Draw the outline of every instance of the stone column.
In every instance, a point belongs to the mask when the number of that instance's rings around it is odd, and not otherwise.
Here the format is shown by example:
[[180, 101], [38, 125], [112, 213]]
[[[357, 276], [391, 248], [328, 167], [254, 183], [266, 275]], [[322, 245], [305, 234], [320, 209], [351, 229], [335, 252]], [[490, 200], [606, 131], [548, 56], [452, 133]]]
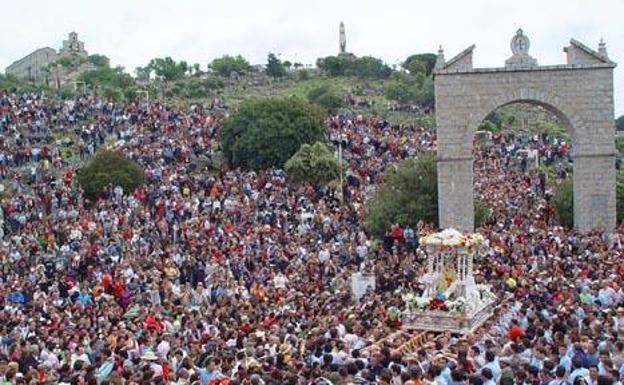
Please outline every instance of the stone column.
[[439, 222], [440, 228], [454, 228], [460, 231], [467, 232], [472, 232], [474, 229], [474, 209], [473, 186], [473, 161], [472, 156], [456, 157], [439, 157], [437, 162], [438, 182]]
[[602, 228], [611, 232], [616, 226], [616, 198], [615, 179], [616, 175], [615, 164], [615, 154], [593, 154], [581, 151], [573, 153], [574, 215], [574, 227], [580, 231], [585, 232], [595, 228]]

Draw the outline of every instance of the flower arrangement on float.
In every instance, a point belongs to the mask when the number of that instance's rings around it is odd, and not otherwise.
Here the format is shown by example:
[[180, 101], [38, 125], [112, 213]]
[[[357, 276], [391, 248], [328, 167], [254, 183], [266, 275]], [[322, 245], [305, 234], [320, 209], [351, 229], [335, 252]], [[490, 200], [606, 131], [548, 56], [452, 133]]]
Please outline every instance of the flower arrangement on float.
[[412, 293], [403, 294], [402, 299], [407, 305], [410, 310], [415, 311], [423, 311], [434, 310], [455, 313], [461, 313], [467, 310], [468, 303], [465, 297], [461, 296], [454, 298], [447, 298], [444, 293], [438, 292], [435, 296], [429, 297], [419, 296]]
[[463, 247], [471, 249], [484, 244], [485, 240], [483, 236], [479, 233], [469, 234], [463, 234], [454, 229], [446, 229], [440, 232], [427, 235], [420, 238], [420, 244], [424, 246], [429, 246], [446, 247], [450, 248], [455, 247]]
[[447, 229], [436, 233], [427, 235], [420, 238], [420, 243], [427, 258], [426, 272], [418, 278], [422, 293], [403, 293], [402, 297], [406, 310], [404, 320], [415, 328], [434, 331], [449, 331], [459, 333], [466, 333], [483, 323], [492, 313], [492, 305], [495, 301], [495, 296], [491, 293], [489, 285], [476, 285], [473, 269], [474, 265], [473, 261], [488, 245], [487, 240], [480, 234], [462, 233], [453, 229]]

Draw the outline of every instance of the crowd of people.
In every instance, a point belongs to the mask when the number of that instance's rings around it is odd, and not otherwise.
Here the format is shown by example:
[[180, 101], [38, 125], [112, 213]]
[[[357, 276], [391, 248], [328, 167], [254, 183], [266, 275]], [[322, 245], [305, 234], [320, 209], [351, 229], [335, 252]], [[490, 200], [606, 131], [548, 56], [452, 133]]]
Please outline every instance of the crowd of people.
[[[343, 202], [332, 189], [290, 184], [279, 168], [260, 172], [225, 169], [208, 172], [201, 161], [218, 159], [220, 115], [198, 104], [182, 108], [161, 104], [113, 103], [83, 94], [73, 101], [57, 102], [36, 94], [17, 94], [0, 92], [0, 174], [8, 192], [2, 201], [0, 240], [0, 384], [306, 384], [379, 384], [394, 385], [525, 384], [573, 385], [618, 384], [624, 371], [624, 295], [622, 291], [624, 239], [621, 232], [578, 234], [557, 225], [544, 175], [533, 169], [511, 165], [521, 149], [534, 149], [555, 163], [549, 137], [536, 137], [527, 142], [501, 136], [475, 150], [475, 186], [477, 194], [494, 208], [491, 218], [480, 230], [492, 248], [476, 262], [477, 280], [491, 284], [501, 302], [496, 315], [474, 333], [466, 336], [435, 336], [413, 352], [396, 349], [409, 337], [399, 319], [388, 318], [388, 308], [403, 308], [401, 294], [419, 289], [418, 278], [424, 273], [423, 255], [417, 247], [418, 236], [435, 229], [423, 223], [412, 229], [394, 226], [380, 242], [365, 232], [362, 225], [367, 202], [389, 164], [436, 150], [436, 131], [358, 116], [340, 115], [328, 117], [328, 142], [341, 147], [347, 167]], [[73, 180], [74, 168], [100, 148], [113, 147], [143, 165], [147, 182], [133, 193], [112, 185], [91, 203]], [[354, 301], [350, 277], [363, 270], [376, 276], [375, 289]]]

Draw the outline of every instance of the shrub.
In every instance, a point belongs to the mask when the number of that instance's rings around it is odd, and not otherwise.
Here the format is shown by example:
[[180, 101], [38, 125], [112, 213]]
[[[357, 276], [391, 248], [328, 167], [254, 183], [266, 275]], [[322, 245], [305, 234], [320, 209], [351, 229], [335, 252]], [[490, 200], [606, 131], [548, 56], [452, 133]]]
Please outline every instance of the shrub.
[[222, 56], [224, 57], [214, 59], [209, 65], [208, 67], [219, 74], [223, 76], [228, 77], [233, 73], [242, 74], [250, 71], [252, 67], [248, 61], [240, 55], [234, 57], [229, 55]]
[[493, 133], [497, 133], [501, 129], [494, 123], [489, 120], [484, 120], [479, 127], [479, 131], [487, 131]]
[[133, 161], [128, 159], [118, 151], [103, 150], [98, 152], [88, 164], [77, 172], [76, 180], [80, 186], [84, 191], [86, 197], [94, 201], [106, 186], [110, 185], [117, 186], [121, 186], [126, 193], [131, 193], [144, 182], [144, 172], [140, 165]]
[[321, 109], [299, 98], [281, 99], [273, 98], [247, 100], [241, 104], [239, 111], [231, 116], [224, 122], [222, 132], [222, 144], [225, 157], [231, 166], [258, 169], [268, 168], [273, 166], [282, 167], [287, 160], [304, 144], [323, 140], [325, 129], [325, 115]]
[[565, 227], [572, 228], [574, 224], [573, 203], [573, 182], [572, 178], [567, 178], [556, 187], [552, 200], [559, 222]]
[[492, 214], [492, 210], [490, 206], [486, 202], [476, 199], [474, 205], [474, 225], [476, 229], [484, 225], [491, 216]]
[[294, 182], [307, 182], [317, 187], [322, 186], [339, 177], [340, 173], [340, 166], [338, 161], [332, 152], [322, 143], [317, 142], [313, 145], [303, 144], [300, 148], [285, 164], [285, 170], [290, 180]]

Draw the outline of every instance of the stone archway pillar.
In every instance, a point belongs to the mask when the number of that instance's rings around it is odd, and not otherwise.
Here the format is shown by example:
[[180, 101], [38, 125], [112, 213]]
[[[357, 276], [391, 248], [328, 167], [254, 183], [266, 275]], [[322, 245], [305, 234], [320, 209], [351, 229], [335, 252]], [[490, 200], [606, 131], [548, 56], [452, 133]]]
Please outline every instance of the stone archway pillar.
[[473, 232], [474, 228], [474, 208], [473, 185], [473, 160], [472, 156], [465, 156], [463, 157], [439, 157], [437, 162], [438, 182], [439, 218], [439, 222], [440, 228], [454, 228], [463, 232]]
[[615, 180], [616, 176], [615, 163], [615, 154], [611, 153], [601, 154], [573, 151], [572, 156], [573, 160], [574, 208], [574, 224], [576, 229], [582, 232], [586, 232], [597, 228], [601, 228], [610, 231], [616, 226], [616, 197]]

